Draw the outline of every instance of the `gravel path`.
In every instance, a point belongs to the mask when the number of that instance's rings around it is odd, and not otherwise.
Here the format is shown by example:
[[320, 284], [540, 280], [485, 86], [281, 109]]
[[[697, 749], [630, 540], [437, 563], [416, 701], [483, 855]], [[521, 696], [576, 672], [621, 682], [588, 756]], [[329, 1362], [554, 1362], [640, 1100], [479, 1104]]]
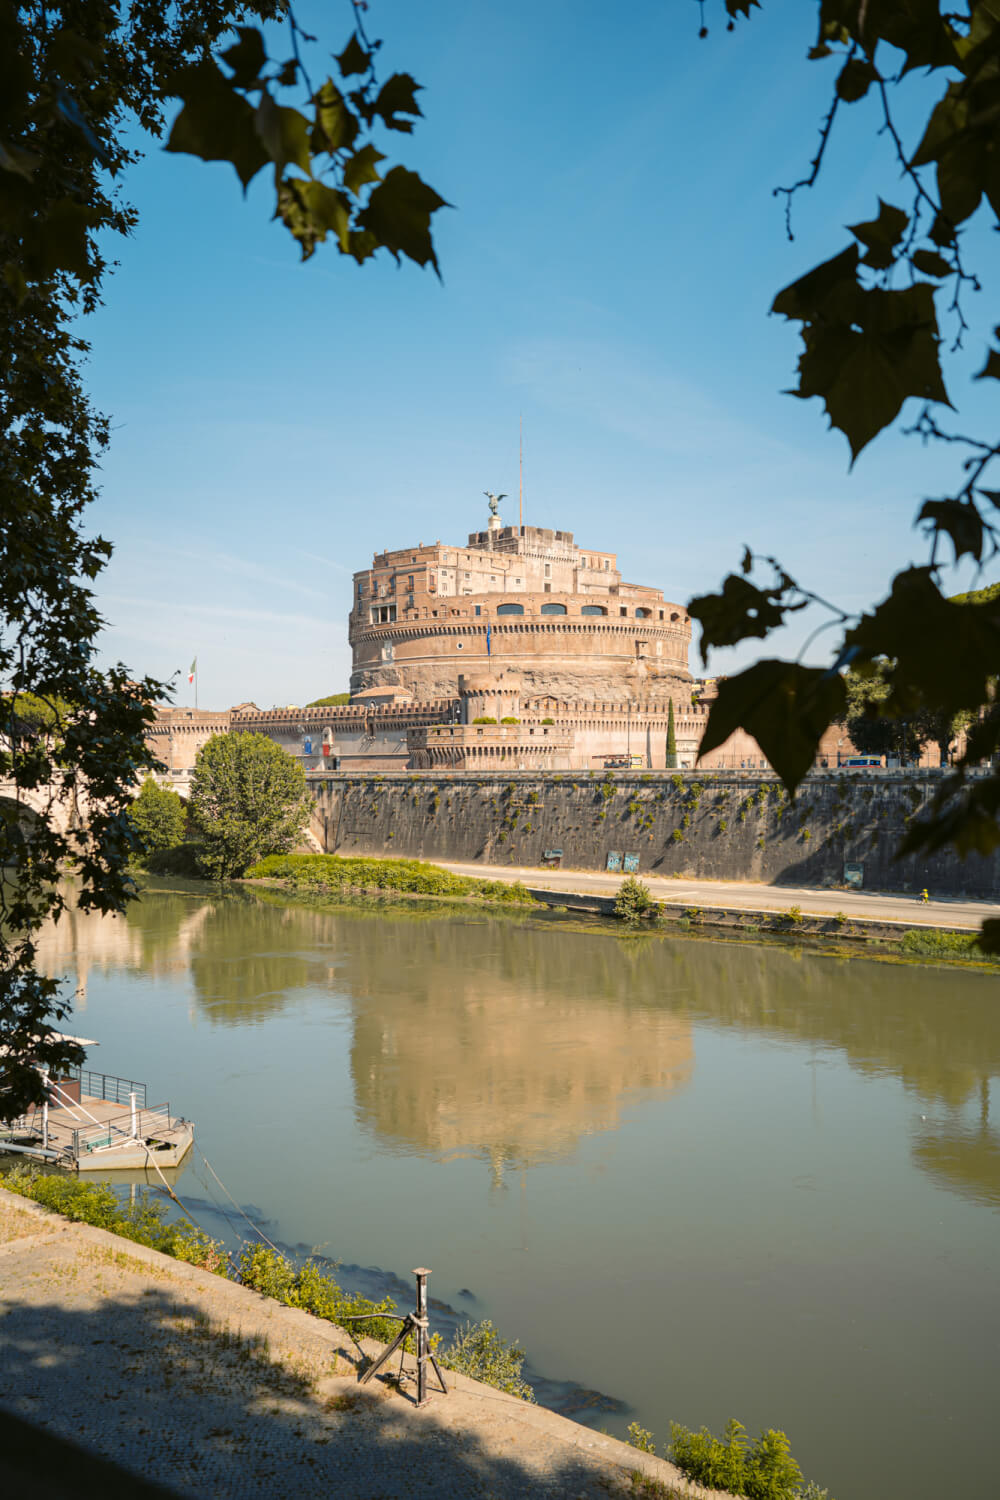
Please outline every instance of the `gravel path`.
[[[687, 1485], [672, 1466], [546, 1411], [449, 1372], [450, 1394], [417, 1411], [410, 1390], [376, 1378], [365, 1388], [357, 1385], [357, 1351], [343, 1330], [100, 1230], [69, 1223], [0, 1189], [0, 1409], [183, 1496], [312, 1500], [408, 1500], [415, 1496], [608, 1500], [608, 1496], [709, 1493]], [[14, 1460], [0, 1447], [0, 1492], [18, 1493]], [[34, 1491], [46, 1495], [79, 1494], [71, 1487]], [[646, 1478], [636, 1486], [630, 1476], [638, 1469]], [[67, 1451], [53, 1441], [53, 1460]]]

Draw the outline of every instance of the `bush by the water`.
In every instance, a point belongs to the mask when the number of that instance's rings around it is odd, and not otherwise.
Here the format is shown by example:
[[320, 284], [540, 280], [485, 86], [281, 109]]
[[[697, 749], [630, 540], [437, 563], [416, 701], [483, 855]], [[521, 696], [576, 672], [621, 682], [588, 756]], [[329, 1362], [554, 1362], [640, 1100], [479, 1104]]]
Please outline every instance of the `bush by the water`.
[[622, 883], [618, 891], [614, 908], [615, 915], [627, 922], [634, 923], [648, 917], [655, 916], [657, 911], [657, 903], [650, 893], [648, 887], [633, 876], [629, 876]]
[[19, 1166], [0, 1174], [0, 1186], [75, 1221], [92, 1225], [174, 1257], [216, 1272], [225, 1273], [226, 1255], [223, 1246], [188, 1221], [165, 1222], [165, 1205], [153, 1199], [145, 1189], [133, 1204], [123, 1207], [110, 1186], [103, 1183], [86, 1183], [74, 1178], [44, 1174], [33, 1167]]
[[268, 878], [285, 880], [300, 886], [314, 886], [337, 890], [374, 889], [416, 894], [459, 897], [472, 896], [499, 902], [532, 903], [532, 898], [520, 882], [508, 883], [461, 876], [425, 862], [407, 859], [382, 860], [363, 857], [344, 857], [333, 855], [273, 855], [259, 861], [247, 871], [248, 878]]
[[705, 1429], [697, 1433], [677, 1423], [671, 1423], [671, 1441], [666, 1455], [689, 1478], [710, 1488], [721, 1489], [750, 1500], [802, 1500], [807, 1495], [818, 1500], [827, 1493], [813, 1484], [805, 1485], [800, 1467], [791, 1455], [789, 1440], [784, 1432], [768, 1429], [752, 1440], [740, 1422], [731, 1419], [721, 1440]]
[[452, 1343], [439, 1358], [440, 1362], [455, 1370], [530, 1402], [535, 1400], [533, 1389], [522, 1377], [522, 1368], [526, 1355], [518, 1343], [505, 1341], [489, 1319], [476, 1324], [466, 1323], [457, 1333]]
[[151, 776], [144, 781], [137, 797], [133, 801], [128, 815], [129, 823], [144, 855], [149, 855], [155, 851], [172, 849], [183, 842], [186, 833], [187, 813], [182, 799], [172, 790], [160, 787]]
[[914, 956], [934, 958], [965, 959], [983, 962], [999, 962], [1000, 958], [996, 954], [984, 952], [979, 945], [977, 935], [973, 933], [957, 933], [928, 928], [919, 930], [910, 930], [904, 933], [900, 945], [903, 952]]

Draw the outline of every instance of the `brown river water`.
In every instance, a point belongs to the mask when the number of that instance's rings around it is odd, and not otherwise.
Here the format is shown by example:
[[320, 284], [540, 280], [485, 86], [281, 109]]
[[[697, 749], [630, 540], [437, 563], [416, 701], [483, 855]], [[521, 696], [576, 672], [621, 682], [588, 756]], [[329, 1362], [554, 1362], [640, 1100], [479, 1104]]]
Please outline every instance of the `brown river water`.
[[[541, 1399], [620, 1436], [634, 1419], [666, 1444], [671, 1419], [720, 1431], [728, 1418], [785, 1429], [804, 1471], [839, 1500], [936, 1500], [997, 1494], [994, 1424], [1000, 1381], [1000, 977], [996, 973], [876, 961], [779, 946], [678, 936], [625, 938], [618, 927], [496, 909], [307, 904], [270, 893], [219, 894], [179, 882], [157, 882], [122, 920], [70, 913], [42, 939], [42, 962], [78, 987], [72, 1030], [100, 1039], [89, 1066], [149, 1081], [150, 1098], [196, 1120], [198, 1144], [237, 1201], [273, 1240], [345, 1262], [344, 1280], [374, 1292], [427, 1264], [434, 1296], [463, 1317], [488, 1318], [527, 1348]], [[195, 1156], [179, 1177], [178, 1192], [213, 1233], [254, 1238]]]

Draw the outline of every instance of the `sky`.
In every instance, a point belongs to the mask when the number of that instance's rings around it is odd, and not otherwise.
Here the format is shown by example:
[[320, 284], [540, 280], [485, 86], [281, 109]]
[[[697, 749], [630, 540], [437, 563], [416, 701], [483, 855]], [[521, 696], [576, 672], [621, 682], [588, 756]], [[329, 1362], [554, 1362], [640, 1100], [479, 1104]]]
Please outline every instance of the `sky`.
[[[300, 704], [348, 687], [351, 577], [378, 550], [437, 540], [460, 543], [487, 518], [484, 490], [505, 491], [504, 521], [517, 522], [519, 422], [523, 422], [525, 523], [571, 530], [582, 546], [616, 550], [626, 580], [661, 587], [672, 602], [715, 589], [749, 544], [846, 612], [863, 611], [884, 594], [893, 572], [928, 555], [912, 521], [921, 499], [955, 487], [955, 454], [885, 433], [850, 467], [846, 439], [829, 429], [820, 403], [788, 397], [800, 346], [795, 325], [767, 314], [776, 291], [851, 241], [843, 226], [875, 216], [878, 194], [907, 206], [868, 100], [850, 110], [817, 188], [796, 198], [791, 243], [773, 189], [801, 178], [813, 153], [836, 65], [806, 61], [816, 6], [776, 0], [728, 34], [718, 5], [707, 5], [710, 36], [700, 40], [695, 0], [637, 0], [625, 9], [572, 0], [370, 0], [366, 27], [384, 41], [378, 71], [410, 71], [424, 87], [415, 134], [377, 137], [379, 148], [420, 174], [451, 204], [434, 221], [442, 277], [384, 255], [360, 268], [326, 244], [307, 264], [273, 213], [273, 189], [263, 172], [244, 198], [232, 167], [149, 148], [125, 185], [140, 215], [98, 312], [87, 319], [89, 391], [114, 426], [91, 522], [116, 548], [95, 592], [104, 618], [101, 657], [177, 683], [176, 702], [192, 703], [187, 666], [197, 656], [199, 706]], [[298, 5], [301, 24], [320, 38], [308, 62], [316, 78], [353, 29], [349, 0]], [[767, 655], [796, 655], [825, 615], [813, 611], [776, 636], [710, 655], [713, 676]], [[989, 394], [970, 382], [984, 355], [981, 334], [949, 362], [948, 385], [966, 428], [986, 412]], [[914, 79], [900, 107], [903, 126], [916, 126], [924, 83]], [[962, 569], [945, 581], [956, 589], [996, 579], [996, 564], [977, 577]], [[837, 636], [831, 629], [811, 644], [804, 659], [821, 661]], [[287, 34], [276, 34], [271, 55], [288, 55]], [[695, 629], [691, 666], [701, 672]]]

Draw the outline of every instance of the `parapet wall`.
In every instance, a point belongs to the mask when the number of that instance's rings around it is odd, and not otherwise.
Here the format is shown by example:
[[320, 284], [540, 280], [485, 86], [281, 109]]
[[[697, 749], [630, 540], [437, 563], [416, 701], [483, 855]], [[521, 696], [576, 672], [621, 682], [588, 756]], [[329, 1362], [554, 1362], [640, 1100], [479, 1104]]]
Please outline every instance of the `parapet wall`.
[[1000, 892], [1000, 853], [961, 859], [952, 851], [893, 860], [908, 823], [928, 803], [940, 781], [936, 773], [822, 773], [809, 777], [791, 802], [773, 775], [756, 773], [618, 773], [611, 779], [582, 772], [493, 775], [434, 772], [353, 776], [330, 772], [309, 778], [315, 801], [313, 831], [328, 852], [534, 866], [545, 863], [547, 851], [562, 850], [561, 866], [603, 871], [609, 853], [639, 855], [639, 873], [819, 886], [843, 884], [845, 863], [863, 864], [864, 887], [992, 896]]

